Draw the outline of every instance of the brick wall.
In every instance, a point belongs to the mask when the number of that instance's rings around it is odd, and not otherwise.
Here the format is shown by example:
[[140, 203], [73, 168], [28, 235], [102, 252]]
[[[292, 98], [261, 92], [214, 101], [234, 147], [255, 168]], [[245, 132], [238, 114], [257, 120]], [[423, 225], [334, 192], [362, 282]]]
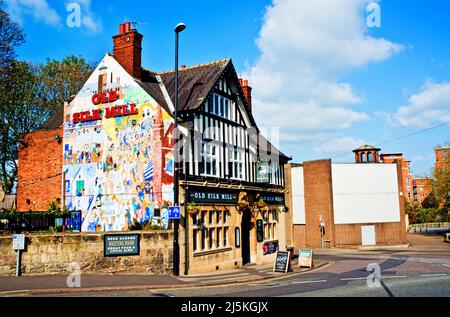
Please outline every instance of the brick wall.
[[49, 202], [61, 197], [62, 177], [62, 143], [58, 143], [54, 138], [54, 134], [58, 134], [62, 138], [62, 129], [46, 130], [33, 132], [23, 136], [22, 140], [28, 144], [26, 146], [21, 144], [19, 149], [18, 172], [17, 199], [17, 209], [20, 211], [44, 211], [47, 209]]
[[[355, 247], [361, 245], [361, 227], [366, 224], [358, 224], [334, 225], [332, 186], [331, 161], [327, 160], [307, 162], [303, 163], [304, 171], [306, 225], [293, 225], [293, 239], [295, 247], [300, 248], [321, 248], [321, 237], [319, 227], [319, 215], [322, 215], [326, 223], [326, 231], [325, 240], [330, 240], [331, 242], [325, 243], [325, 247]], [[398, 245], [407, 243], [407, 235], [405, 219], [404, 201], [401, 196], [399, 200], [400, 208], [400, 222], [388, 223], [367, 224], [375, 226], [376, 238], [377, 245]], [[292, 206], [292, 196], [291, 167], [294, 165], [288, 165], [285, 171], [287, 187], [290, 194], [286, 196], [286, 204], [293, 213]], [[397, 160], [397, 172], [399, 193], [403, 191], [402, 162]]]
[[[322, 237], [321, 239], [319, 215], [321, 215], [326, 225], [325, 240], [330, 240], [333, 244], [334, 238], [334, 231], [333, 224], [334, 220], [333, 209], [332, 179], [331, 172], [331, 160], [323, 160], [319, 161], [312, 161], [303, 163], [304, 172], [306, 224], [307, 247], [316, 248], [321, 246]], [[327, 246], [332, 246], [334, 245], [327, 244]]]

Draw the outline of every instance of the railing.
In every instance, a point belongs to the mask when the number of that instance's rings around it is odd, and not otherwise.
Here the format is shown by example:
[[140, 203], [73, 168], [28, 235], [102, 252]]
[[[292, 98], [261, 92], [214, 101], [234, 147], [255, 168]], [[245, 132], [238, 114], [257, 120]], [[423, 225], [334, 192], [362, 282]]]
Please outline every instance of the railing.
[[53, 215], [43, 212], [30, 212], [14, 214], [0, 214], [0, 231], [13, 232], [29, 232], [48, 231], [52, 228], [57, 231], [59, 227], [62, 229], [64, 223], [64, 230], [77, 231], [81, 231], [81, 212], [75, 211], [63, 217]]
[[450, 229], [450, 222], [433, 222], [435, 223], [431, 223], [413, 224], [409, 225], [409, 232], [419, 233], [423, 232], [434, 231], [439, 231], [439, 229], [444, 230]]

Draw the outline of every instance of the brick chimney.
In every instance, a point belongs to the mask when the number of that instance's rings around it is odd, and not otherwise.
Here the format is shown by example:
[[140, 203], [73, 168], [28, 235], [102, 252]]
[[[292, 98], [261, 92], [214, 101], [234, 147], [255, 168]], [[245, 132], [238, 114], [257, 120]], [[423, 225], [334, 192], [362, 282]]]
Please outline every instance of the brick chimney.
[[248, 84], [248, 80], [239, 79], [239, 82], [243, 90], [244, 96], [247, 101], [247, 102], [249, 106], [251, 112], [252, 110], [252, 97], [251, 93], [252, 89]]
[[114, 57], [119, 64], [132, 76], [137, 79], [141, 80], [141, 62], [142, 42], [143, 36], [134, 29], [131, 29], [131, 22], [126, 22], [125, 24], [121, 24], [119, 28], [119, 35], [113, 36], [114, 46]]

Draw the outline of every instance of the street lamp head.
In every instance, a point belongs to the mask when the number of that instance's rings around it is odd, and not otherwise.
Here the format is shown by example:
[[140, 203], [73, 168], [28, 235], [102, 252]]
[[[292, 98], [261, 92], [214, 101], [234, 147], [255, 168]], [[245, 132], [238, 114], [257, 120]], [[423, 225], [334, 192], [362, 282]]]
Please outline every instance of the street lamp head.
[[179, 23], [175, 28], [175, 32], [178, 33], [182, 32], [186, 27], [187, 26], [183, 23]]

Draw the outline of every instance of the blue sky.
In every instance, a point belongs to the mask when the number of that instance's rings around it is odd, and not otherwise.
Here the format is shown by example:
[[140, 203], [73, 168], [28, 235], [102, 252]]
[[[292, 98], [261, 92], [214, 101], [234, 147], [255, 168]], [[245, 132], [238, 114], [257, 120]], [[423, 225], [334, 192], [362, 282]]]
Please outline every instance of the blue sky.
[[[381, 27], [371, 29], [366, 25], [368, 0], [311, 0], [183, 1], [117, 1], [81, 0], [73, 1], [53, 0], [6, 0], [6, 7], [16, 21], [23, 25], [28, 40], [18, 51], [20, 59], [41, 63], [47, 58], [60, 58], [69, 54], [81, 55], [92, 62], [100, 60], [103, 54], [112, 50], [112, 36], [118, 32], [118, 25], [128, 20], [142, 22], [136, 27], [144, 35], [143, 52], [143, 65], [156, 71], [173, 69], [173, 27], [180, 21], [187, 23], [187, 29], [181, 34], [181, 64], [192, 65], [231, 57], [238, 72], [248, 78], [253, 88], [254, 114], [261, 126], [279, 127], [281, 150], [294, 158], [294, 162], [322, 158], [333, 158], [337, 161], [352, 161], [352, 149], [364, 143], [377, 145], [396, 138], [450, 121], [450, 4], [447, 0], [389, 0], [377, 1], [381, 11]], [[412, 161], [413, 172], [419, 176], [429, 173], [434, 161], [434, 146], [450, 141], [449, 124], [439, 128], [383, 145], [383, 152], [402, 152]], [[82, 28], [68, 28], [66, 7], [71, 1], [81, 4]]]

